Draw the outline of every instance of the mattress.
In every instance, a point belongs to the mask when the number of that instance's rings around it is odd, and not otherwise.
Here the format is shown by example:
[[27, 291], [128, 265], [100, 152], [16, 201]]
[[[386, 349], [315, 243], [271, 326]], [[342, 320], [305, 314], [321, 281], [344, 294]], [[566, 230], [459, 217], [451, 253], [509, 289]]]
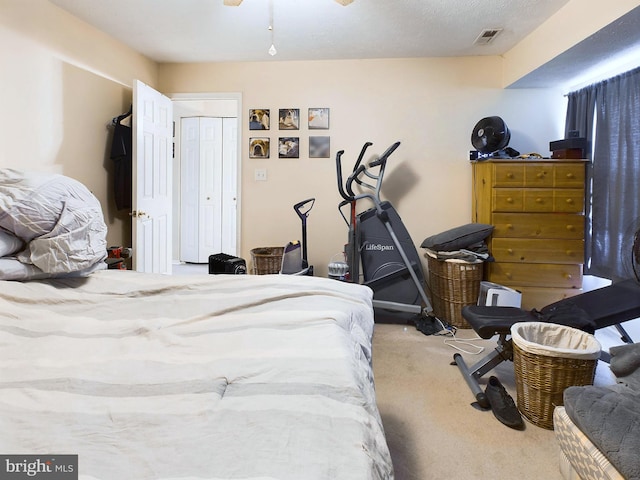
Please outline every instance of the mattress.
[[106, 269], [86, 277], [0, 283], [0, 360], [3, 366], [0, 381], [0, 451], [4, 454], [39, 455], [62, 454], [78, 455], [79, 478], [86, 479], [392, 479], [393, 470], [376, 401], [371, 361], [371, 343], [374, 325], [369, 288], [320, 278], [277, 275], [229, 275], [167, 276]]
[[560, 453], [560, 469], [565, 480], [624, 480], [624, 478], [578, 427], [570, 419], [563, 406], [555, 407], [553, 416], [555, 435], [559, 445]]

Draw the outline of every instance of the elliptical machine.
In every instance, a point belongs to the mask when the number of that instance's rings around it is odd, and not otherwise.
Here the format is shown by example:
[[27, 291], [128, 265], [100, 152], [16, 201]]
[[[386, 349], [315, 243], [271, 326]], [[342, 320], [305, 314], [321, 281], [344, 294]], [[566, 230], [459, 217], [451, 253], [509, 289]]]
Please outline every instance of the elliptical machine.
[[[369, 286], [374, 292], [373, 304], [377, 321], [413, 321], [418, 329], [428, 335], [448, 329], [446, 324], [435, 316], [424, 288], [425, 282], [420, 258], [413, 242], [399, 215], [391, 203], [380, 199], [380, 191], [388, 158], [399, 146], [400, 142], [393, 143], [381, 156], [367, 164], [362, 163], [365, 153], [371, 142], [366, 142], [362, 148], [351, 173], [343, 183], [341, 158], [345, 150], [337, 151], [336, 160], [338, 191], [343, 199], [337, 208], [349, 227], [348, 241], [345, 247], [346, 260], [349, 267], [349, 281]], [[373, 203], [373, 207], [358, 213], [358, 203], [365, 199]], [[354, 182], [371, 192], [355, 193]], [[349, 218], [342, 212], [345, 206], [350, 206]]]

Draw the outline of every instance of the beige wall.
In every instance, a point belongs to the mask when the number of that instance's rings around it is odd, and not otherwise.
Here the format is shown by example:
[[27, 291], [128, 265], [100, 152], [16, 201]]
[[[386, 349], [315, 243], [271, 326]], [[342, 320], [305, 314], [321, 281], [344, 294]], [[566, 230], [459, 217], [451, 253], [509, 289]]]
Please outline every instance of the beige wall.
[[[339, 200], [335, 185], [334, 155], [338, 149], [345, 149], [345, 162], [352, 163], [365, 140], [375, 142], [370, 151], [379, 153], [397, 139], [403, 144], [392, 157], [383, 193], [396, 205], [417, 244], [426, 236], [469, 221], [471, 200], [468, 156], [471, 129], [481, 117], [500, 114], [512, 130], [511, 146], [522, 152], [548, 153], [548, 142], [561, 137], [565, 102], [559, 90], [505, 90], [501, 87], [555, 55], [557, 48], [567, 48], [634, 6], [630, 0], [618, 1], [611, 15], [599, 16], [574, 38], [575, 29], [555, 29], [553, 37], [544, 29], [565, 23], [566, 15], [601, 10], [594, 0], [573, 0], [555, 18], [502, 58], [494, 57], [302, 62], [234, 63], [160, 66], [44, 0], [0, 0], [0, 141], [0, 166], [59, 171], [86, 183], [101, 200], [110, 229], [108, 243], [125, 243], [129, 233], [129, 219], [125, 212], [116, 212], [110, 191], [111, 169], [108, 153], [111, 132], [106, 127], [112, 117], [129, 108], [132, 81], [135, 77], [167, 94], [202, 92], [240, 92], [243, 104], [241, 203], [242, 255], [249, 258], [249, 250], [255, 246], [277, 245], [300, 236], [300, 224], [291, 207], [294, 202], [314, 195], [318, 200], [309, 220], [311, 260], [322, 275], [331, 256], [342, 249], [347, 230], [335, 207]], [[249, 108], [277, 108], [300, 107], [303, 118], [308, 107], [330, 107], [332, 124], [326, 134], [331, 137], [332, 159], [308, 159], [308, 132], [305, 123], [299, 132], [302, 156], [298, 160], [278, 159], [274, 148], [270, 160], [248, 159], [248, 140], [255, 132], [249, 132], [246, 117]], [[542, 57], [529, 43], [538, 41], [541, 35], [550, 42]], [[255, 168], [268, 168], [268, 182], [253, 181]], [[267, 133], [275, 144], [280, 133], [276, 127]]]
[[130, 107], [132, 79], [138, 78], [151, 85], [157, 83], [157, 65], [113, 39], [71, 16], [46, 0], [0, 0], [0, 104], [2, 112], [0, 119], [0, 167], [6, 167], [62, 173], [83, 182], [100, 200], [109, 229], [108, 244], [129, 244], [130, 220], [126, 212], [116, 212], [111, 186], [113, 171], [108, 155], [112, 133], [107, 127], [111, 119]]
[[[239, 63], [160, 65], [159, 88], [166, 94], [184, 92], [241, 92], [243, 104], [241, 206], [241, 254], [249, 260], [252, 247], [281, 245], [300, 236], [300, 222], [291, 207], [294, 203], [309, 197], [318, 199], [308, 223], [310, 260], [320, 274], [326, 274], [326, 265], [334, 254], [341, 251], [346, 238], [346, 227], [337, 210], [339, 199], [336, 186], [335, 153], [342, 148], [347, 166], [352, 164], [365, 141], [373, 142], [370, 153], [380, 153], [396, 140], [402, 141], [401, 146], [391, 158], [382, 194], [395, 204], [417, 245], [427, 236], [471, 221], [471, 171], [468, 159], [471, 132], [476, 122], [485, 116], [498, 115], [503, 117], [512, 131], [511, 146], [524, 153], [537, 152], [548, 155], [548, 141], [560, 138], [563, 129], [564, 101], [561, 92], [549, 90], [505, 90], [501, 88], [501, 59], [497, 57], [470, 57], [466, 58], [297, 62]], [[300, 159], [278, 159], [275, 145], [279, 136], [293, 136], [291, 131], [279, 131], [276, 124], [267, 132], [249, 131], [247, 117], [250, 108], [269, 108], [274, 118], [279, 108], [300, 108], [303, 119], [298, 135], [301, 141]], [[331, 109], [330, 128], [326, 131], [309, 131], [304, 120], [308, 107], [327, 107]], [[330, 135], [332, 156], [328, 159], [309, 159], [308, 154], [309, 134]], [[267, 160], [248, 159], [248, 143], [251, 136], [269, 136], [272, 144], [271, 158]], [[268, 182], [258, 182], [253, 179], [255, 168], [267, 168]]]

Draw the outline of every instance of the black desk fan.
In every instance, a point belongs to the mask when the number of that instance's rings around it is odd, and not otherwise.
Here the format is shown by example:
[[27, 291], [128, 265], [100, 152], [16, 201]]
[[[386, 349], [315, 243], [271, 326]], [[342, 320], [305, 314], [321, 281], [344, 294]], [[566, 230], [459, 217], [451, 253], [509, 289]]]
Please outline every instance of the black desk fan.
[[478, 160], [489, 158], [513, 158], [518, 156], [520, 153], [508, 146], [511, 137], [511, 133], [503, 119], [498, 116], [491, 116], [481, 119], [475, 126], [471, 135], [471, 143], [478, 153]]

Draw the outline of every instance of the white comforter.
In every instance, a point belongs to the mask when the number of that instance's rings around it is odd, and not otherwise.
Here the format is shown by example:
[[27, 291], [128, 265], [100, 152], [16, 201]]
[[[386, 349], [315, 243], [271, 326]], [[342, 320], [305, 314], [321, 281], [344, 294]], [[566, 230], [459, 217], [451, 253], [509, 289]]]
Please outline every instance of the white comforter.
[[[104, 260], [107, 256], [106, 227], [99, 201], [83, 184], [69, 177], [56, 174], [41, 174], [0, 168], [0, 258], [0, 276], [1, 280], [20, 280], [61, 276], [82, 276], [106, 267]], [[16, 246], [13, 250], [6, 247], [8, 243]], [[8, 241], [12, 236], [14, 241]]]
[[80, 478], [93, 479], [363, 479], [393, 479], [391, 462], [376, 404], [371, 367], [371, 340], [373, 329], [370, 289], [321, 278], [289, 276], [164, 276], [109, 270], [88, 277], [0, 284], [0, 452], [7, 454], [78, 454]]

